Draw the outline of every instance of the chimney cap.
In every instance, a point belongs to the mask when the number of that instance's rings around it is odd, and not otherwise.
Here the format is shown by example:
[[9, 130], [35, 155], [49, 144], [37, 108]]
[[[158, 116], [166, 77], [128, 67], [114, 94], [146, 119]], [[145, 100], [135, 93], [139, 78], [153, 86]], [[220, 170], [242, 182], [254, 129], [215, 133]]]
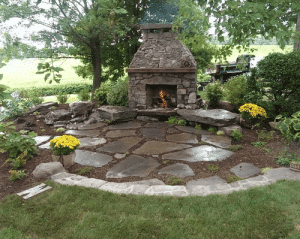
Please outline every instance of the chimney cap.
[[140, 30], [144, 30], [155, 29], [170, 29], [172, 28], [172, 24], [145, 24], [147, 25], [142, 25], [140, 26]]

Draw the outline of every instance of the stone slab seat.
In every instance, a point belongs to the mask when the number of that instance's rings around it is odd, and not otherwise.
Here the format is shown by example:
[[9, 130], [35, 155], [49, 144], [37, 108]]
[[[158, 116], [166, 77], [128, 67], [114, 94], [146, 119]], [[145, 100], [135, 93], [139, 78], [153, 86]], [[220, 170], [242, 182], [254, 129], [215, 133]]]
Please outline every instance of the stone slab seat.
[[177, 115], [178, 114], [188, 121], [190, 121], [202, 123], [214, 126], [227, 126], [237, 124], [239, 121], [239, 115], [226, 110], [220, 109], [206, 110], [200, 109], [196, 110], [180, 109], [178, 110], [177, 111]]
[[107, 119], [112, 121], [119, 120], [125, 120], [132, 119], [136, 118], [137, 114], [136, 109], [130, 108], [123, 106], [101, 106], [101, 107], [97, 109], [97, 111], [103, 119]]

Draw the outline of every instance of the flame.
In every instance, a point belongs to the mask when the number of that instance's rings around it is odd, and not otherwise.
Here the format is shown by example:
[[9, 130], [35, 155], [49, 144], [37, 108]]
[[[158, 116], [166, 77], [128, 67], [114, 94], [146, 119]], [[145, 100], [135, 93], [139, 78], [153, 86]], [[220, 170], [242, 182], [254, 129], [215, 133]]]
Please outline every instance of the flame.
[[161, 90], [159, 93], [159, 98], [164, 102], [160, 104], [162, 105], [161, 106], [162, 108], [167, 107], [167, 103], [165, 99], [164, 98], [165, 94], [168, 98], [170, 96]]

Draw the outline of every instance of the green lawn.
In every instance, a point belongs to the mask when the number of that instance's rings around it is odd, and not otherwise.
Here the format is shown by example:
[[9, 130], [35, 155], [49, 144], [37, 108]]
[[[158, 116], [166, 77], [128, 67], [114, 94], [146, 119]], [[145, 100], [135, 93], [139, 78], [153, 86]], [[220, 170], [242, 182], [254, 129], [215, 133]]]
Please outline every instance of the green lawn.
[[25, 201], [17, 195], [11, 195], [0, 202], [0, 225], [7, 225], [0, 232], [0, 238], [114, 238], [196, 238], [226, 238], [230, 239], [239, 238], [264, 238], [299, 238], [300, 222], [300, 181], [281, 180], [274, 184], [254, 188], [225, 195], [192, 196], [186, 197], [152, 196], [120, 195], [102, 191], [92, 188], [86, 188], [78, 186], [68, 186], [57, 184], [50, 180], [46, 180], [45, 184], [52, 186], [52, 189]]
[[246, 52], [241, 52], [240, 54], [236, 48], [233, 50], [233, 54], [226, 60], [231, 61], [235, 61], [238, 55], [244, 54], [253, 54], [256, 56], [260, 57], [264, 57], [271, 53], [278, 52], [283, 53], [287, 53], [293, 51], [293, 45], [290, 45], [286, 46], [284, 50], [281, 50], [279, 46], [273, 45], [262, 45], [260, 46], [258, 45], [254, 45], [250, 47], [253, 48], [257, 51], [255, 51], [252, 53], [250, 51]]

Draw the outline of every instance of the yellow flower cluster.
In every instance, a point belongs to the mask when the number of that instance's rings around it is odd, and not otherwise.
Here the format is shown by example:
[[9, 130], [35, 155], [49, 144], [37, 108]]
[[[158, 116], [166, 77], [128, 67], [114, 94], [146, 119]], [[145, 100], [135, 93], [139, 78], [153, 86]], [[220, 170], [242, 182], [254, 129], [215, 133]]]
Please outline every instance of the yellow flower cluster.
[[76, 148], [80, 145], [80, 141], [75, 137], [70, 135], [64, 135], [57, 138], [50, 140], [50, 144], [57, 148], [68, 148], [72, 149]]
[[246, 112], [250, 113], [253, 118], [254, 118], [259, 115], [265, 117], [267, 117], [266, 111], [263, 109], [265, 108], [263, 108], [251, 103], [249, 103], [242, 105], [239, 109], [239, 110], [242, 114], [242, 112]]

